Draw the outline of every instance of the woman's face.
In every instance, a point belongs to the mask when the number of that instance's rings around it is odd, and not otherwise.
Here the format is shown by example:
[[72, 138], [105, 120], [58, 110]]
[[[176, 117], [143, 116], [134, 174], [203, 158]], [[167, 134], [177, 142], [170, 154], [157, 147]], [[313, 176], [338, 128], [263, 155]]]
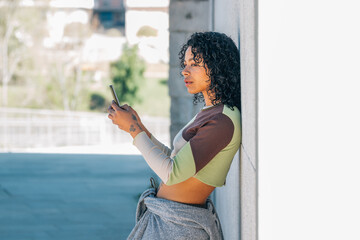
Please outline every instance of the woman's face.
[[193, 58], [193, 55], [191, 51], [191, 47], [188, 47], [185, 53], [184, 64], [184, 69], [182, 70], [182, 74], [184, 77], [185, 86], [186, 86], [189, 93], [194, 94], [201, 92], [203, 93], [205, 99], [207, 96], [207, 90], [210, 84], [210, 80], [208, 75], [206, 74], [206, 70], [204, 66], [204, 64], [202, 60], [198, 63], [197, 64]]

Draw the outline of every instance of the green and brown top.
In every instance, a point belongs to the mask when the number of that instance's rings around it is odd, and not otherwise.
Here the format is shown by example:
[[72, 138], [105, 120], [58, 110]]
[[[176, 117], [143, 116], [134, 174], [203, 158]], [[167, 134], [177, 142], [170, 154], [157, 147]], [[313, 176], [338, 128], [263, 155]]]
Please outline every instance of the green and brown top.
[[225, 105], [220, 104], [214, 106], [202, 109], [175, 137], [173, 142], [174, 148], [172, 151], [157, 140], [152, 135], [151, 140], [144, 131], [137, 135], [134, 140], [134, 144], [140, 151], [149, 165], [162, 180], [166, 185], [170, 185], [182, 182], [193, 176], [206, 184], [216, 187], [223, 186], [233, 158], [240, 146], [241, 140], [241, 133], [240, 112], [236, 107], [232, 110]]

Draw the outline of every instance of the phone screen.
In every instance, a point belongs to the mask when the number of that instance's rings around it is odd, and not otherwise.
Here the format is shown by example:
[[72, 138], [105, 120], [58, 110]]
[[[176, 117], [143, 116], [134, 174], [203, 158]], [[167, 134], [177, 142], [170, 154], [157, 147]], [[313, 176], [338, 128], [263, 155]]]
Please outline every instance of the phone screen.
[[116, 93], [112, 85], [109, 85], [109, 86], [111, 90], [111, 92], [113, 96], [113, 98], [117, 105], [120, 107], [119, 101]]

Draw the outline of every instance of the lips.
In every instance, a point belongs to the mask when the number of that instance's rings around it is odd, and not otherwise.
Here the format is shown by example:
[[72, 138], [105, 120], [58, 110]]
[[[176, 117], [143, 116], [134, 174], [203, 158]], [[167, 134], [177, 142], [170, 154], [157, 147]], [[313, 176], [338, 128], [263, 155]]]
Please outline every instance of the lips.
[[187, 87], [193, 83], [194, 82], [187, 80], [189, 79], [184, 79], [185, 85]]

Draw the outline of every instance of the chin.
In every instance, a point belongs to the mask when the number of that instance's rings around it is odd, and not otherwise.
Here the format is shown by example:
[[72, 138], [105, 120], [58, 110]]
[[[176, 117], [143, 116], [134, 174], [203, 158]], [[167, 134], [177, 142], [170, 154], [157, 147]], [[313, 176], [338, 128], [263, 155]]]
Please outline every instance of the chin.
[[188, 90], [187, 88], [188, 93], [192, 94], [196, 94], [200, 92], [193, 89], [188, 88]]
[[189, 89], [187, 89], [188, 93], [192, 94], [196, 94], [196, 92]]

